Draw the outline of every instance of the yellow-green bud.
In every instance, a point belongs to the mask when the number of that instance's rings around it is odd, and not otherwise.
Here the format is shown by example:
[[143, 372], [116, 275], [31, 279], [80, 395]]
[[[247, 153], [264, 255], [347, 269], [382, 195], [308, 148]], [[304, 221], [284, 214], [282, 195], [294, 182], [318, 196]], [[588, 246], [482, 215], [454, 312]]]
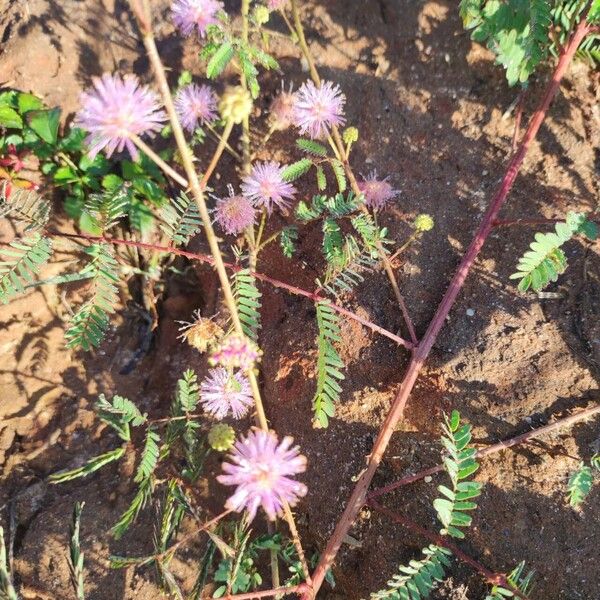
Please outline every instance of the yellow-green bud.
[[226, 88], [219, 102], [219, 111], [224, 120], [228, 121], [230, 120], [239, 125], [244, 119], [250, 115], [253, 106], [252, 99], [249, 91], [239, 86]]
[[359, 137], [359, 130], [355, 127], [349, 127], [344, 130], [343, 135], [343, 139], [346, 144], [350, 144], [356, 142]]
[[269, 9], [265, 6], [261, 5], [257, 5], [254, 9], [253, 14], [254, 21], [259, 25], [265, 24], [269, 21], [270, 13]]
[[417, 232], [423, 232], [430, 231], [434, 226], [434, 219], [430, 215], [426, 214], [419, 214], [414, 221], [414, 227]]
[[224, 424], [215, 424], [210, 430], [208, 434], [208, 440], [209, 444], [214, 450], [222, 452], [229, 450], [233, 446], [235, 439], [235, 431], [231, 426]]

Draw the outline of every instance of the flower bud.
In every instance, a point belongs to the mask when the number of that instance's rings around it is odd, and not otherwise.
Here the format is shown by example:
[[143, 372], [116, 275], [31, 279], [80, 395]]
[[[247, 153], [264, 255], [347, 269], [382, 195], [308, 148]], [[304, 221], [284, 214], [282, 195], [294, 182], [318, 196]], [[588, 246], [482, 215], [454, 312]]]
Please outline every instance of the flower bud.
[[250, 115], [253, 106], [252, 99], [249, 91], [240, 86], [228, 87], [223, 94], [219, 103], [219, 111], [224, 120], [228, 121], [232, 120], [234, 123], [239, 124]]
[[355, 127], [349, 127], [344, 130], [343, 135], [343, 139], [346, 144], [350, 144], [356, 142], [359, 137], [359, 130]]
[[417, 232], [423, 232], [430, 231], [434, 226], [434, 219], [430, 215], [426, 214], [419, 214], [415, 219], [413, 225]]
[[220, 452], [224, 452], [228, 450], [233, 446], [235, 439], [235, 432], [233, 428], [226, 424], [215, 424], [210, 430], [208, 434], [208, 442], [212, 449]]

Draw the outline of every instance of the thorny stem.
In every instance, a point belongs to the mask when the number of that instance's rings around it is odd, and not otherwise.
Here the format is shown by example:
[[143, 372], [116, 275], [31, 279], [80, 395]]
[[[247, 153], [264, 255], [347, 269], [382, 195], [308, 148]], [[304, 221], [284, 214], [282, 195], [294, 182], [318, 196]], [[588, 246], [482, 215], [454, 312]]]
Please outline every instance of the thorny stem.
[[[542, 427], [519, 435], [504, 441], [479, 449], [474, 457], [478, 458], [482, 458], [490, 455], [530, 441], [530, 440], [574, 424], [596, 415], [600, 413], [600, 405], [596, 405]], [[386, 486], [379, 488], [368, 494], [368, 500], [370, 501], [403, 486], [420, 480], [445, 470], [444, 465], [439, 465], [423, 470], [415, 474], [406, 476], [399, 480]]]
[[[202, 187], [193, 164], [191, 151], [186, 141], [185, 136], [177, 115], [163, 64], [161, 60], [155, 42], [151, 22], [151, 14], [148, 0], [143, 0], [143, 6], [139, 5], [139, 0], [131, 0], [131, 7], [138, 21], [148, 56], [154, 70], [155, 75], [172, 128], [173, 132], [190, 185], [191, 190], [198, 207], [203, 223], [205, 232], [223, 292], [225, 302], [231, 317], [233, 328], [237, 335], [244, 336], [242, 325], [225, 267], [223, 259], [206, 204]], [[269, 429], [256, 376], [250, 369], [247, 374], [252, 390], [255, 403], [257, 420], [264, 431]], [[293, 539], [302, 565], [306, 575], [306, 579], [310, 581], [310, 574], [301, 544], [296, 535]], [[296, 528], [291, 512], [286, 512], [286, 517], [291, 533], [295, 532]], [[243, 0], [248, 9], [249, 0]], [[227, 141], [224, 134], [222, 140]]]
[[501, 185], [484, 216], [472, 242], [464, 256], [424, 336], [414, 351], [408, 367], [388, 415], [373, 446], [366, 468], [359, 478], [342, 515], [325, 549], [313, 574], [313, 585], [310, 591], [303, 595], [303, 600], [310, 600], [314, 599], [324, 580], [327, 571], [333, 563], [345, 536], [354, 522], [358, 513], [365, 502], [368, 489], [382, 459], [398, 421], [403, 417], [404, 408], [418, 376], [437, 338], [474, 262], [491, 231], [495, 220], [511, 189], [531, 143], [535, 137], [544, 119], [548, 109], [560, 85], [561, 80], [580, 43], [590, 30], [585, 19], [580, 22], [559, 61], [539, 107], [531, 118], [528, 128], [521, 142], [519, 149], [511, 159]]
[[449, 541], [448, 537], [428, 531], [409, 519], [402, 516], [372, 500], [367, 504], [372, 508], [381, 514], [386, 516], [391, 520], [410, 529], [416, 533], [424, 537], [438, 546], [443, 547], [449, 550], [458, 558], [470, 566], [478, 572], [492, 585], [498, 585], [510, 590], [514, 595], [522, 600], [530, 600], [527, 596], [516, 587], [510, 583], [506, 575], [492, 572], [476, 560], [464, 552], [455, 544]]
[[[403, 297], [400, 291], [391, 263], [381, 242], [377, 240], [376, 248], [391, 285], [405, 322], [412, 343], [416, 345], [418, 341], [413, 324]], [[309, 66], [310, 75], [315, 85], [320, 86], [321, 80], [310, 50], [307, 44], [298, 8], [298, 0], [291, 0], [292, 11], [295, 30], [298, 37], [301, 50]], [[361, 195], [356, 178], [350, 165], [344, 144], [337, 127], [332, 126], [333, 147], [337, 149], [336, 155], [343, 165], [352, 189], [357, 196]], [[366, 214], [370, 214], [364, 204], [360, 210]]]
[[[268, 283], [274, 287], [286, 290], [290, 293], [308, 298], [314, 303], [321, 302], [326, 303], [336, 312], [358, 322], [366, 327], [408, 349], [414, 348], [411, 343], [376, 324], [359, 316], [355, 313], [334, 303], [328, 298], [281, 281], [258, 272], [252, 274], [259, 280]], [[52, 236], [93, 241], [138, 248], [164, 253], [181, 256], [207, 264], [214, 265], [214, 259], [211, 255], [195, 253], [172, 247], [102, 236], [95, 236], [84, 234], [73, 234], [51, 230], [46, 230], [47, 234]], [[244, 269], [240, 265], [224, 262], [225, 267], [235, 273]]]

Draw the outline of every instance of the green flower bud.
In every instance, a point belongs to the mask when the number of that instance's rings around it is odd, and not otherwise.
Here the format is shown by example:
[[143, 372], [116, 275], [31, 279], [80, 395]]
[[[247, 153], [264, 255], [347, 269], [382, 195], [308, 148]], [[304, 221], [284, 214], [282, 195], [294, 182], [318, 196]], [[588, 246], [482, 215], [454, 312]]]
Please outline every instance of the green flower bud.
[[419, 214], [415, 219], [413, 224], [416, 231], [419, 232], [423, 232], [430, 231], [434, 226], [434, 219], [430, 215], [426, 214]]
[[210, 447], [219, 452], [224, 452], [228, 450], [233, 446], [235, 439], [235, 431], [231, 426], [224, 424], [215, 424], [208, 433], [208, 440]]
[[343, 139], [346, 144], [350, 144], [356, 142], [359, 137], [359, 130], [355, 127], [349, 127], [344, 130], [343, 135]]
[[263, 25], [267, 23], [270, 17], [270, 13], [269, 9], [265, 6], [261, 5], [257, 5], [254, 9], [253, 14], [254, 21], [259, 25]]
[[250, 92], [239, 86], [226, 88], [219, 102], [219, 112], [225, 121], [233, 120], [234, 123], [239, 124], [251, 113], [253, 104]]

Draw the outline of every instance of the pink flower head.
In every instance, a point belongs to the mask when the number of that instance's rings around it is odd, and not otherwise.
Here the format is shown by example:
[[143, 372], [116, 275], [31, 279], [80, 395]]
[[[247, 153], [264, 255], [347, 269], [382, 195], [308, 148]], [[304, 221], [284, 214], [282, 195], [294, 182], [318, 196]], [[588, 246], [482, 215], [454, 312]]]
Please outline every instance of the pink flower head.
[[237, 419], [241, 418], [247, 413], [249, 408], [253, 403], [253, 398], [249, 380], [241, 373], [233, 373], [222, 367], [218, 367], [209, 371], [206, 379], [202, 382], [200, 390], [200, 400], [206, 411], [221, 420], [230, 412]]
[[235, 492], [226, 502], [227, 508], [237, 511], [247, 510], [250, 521], [254, 519], [259, 505], [263, 508], [270, 520], [274, 520], [281, 513], [285, 503], [294, 506], [298, 500], [308, 492], [305, 485], [288, 477], [306, 471], [306, 458], [300, 454], [297, 446], [292, 448], [293, 439], [286, 436], [280, 444], [274, 433], [256, 429], [249, 432], [247, 438], [237, 441], [228, 458], [231, 462], [223, 462], [224, 475], [216, 477], [221, 484], [237, 486]]
[[234, 195], [233, 188], [229, 186], [230, 196], [218, 199], [215, 209], [215, 220], [226, 233], [235, 235], [239, 234], [248, 227], [254, 224], [256, 211], [251, 201], [243, 195]]
[[267, 7], [271, 10], [277, 10], [281, 8], [285, 5], [288, 0], [268, 0], [267, 5]]
[[290, 205], [289, 199], [293, 199], [294, 195], [297, 191], [295, 187], [290, 183], [284, 181], [283, 176], [284, 169], [278, 162], [272, 161], [267, 162], [257, 163], [253, 166], [251, 173], [245, 177], [241, 186], [242, 192], [245, 196], [260, 206], [264, 206], [270, 215], [273, 209], [273, 205], [277, 205], [281, 210], [285, 211]]
[[199, 86], [192, 83], [181, 88], [177, 93], [174, 101], [176, 111], [185, 129], [192, 133], [200, 124], [208, 123], [217, 119], [217, 97], [211, 88], [207, 85], [203, 85]]
[[229, 369], [238, 368], [244, 371], [250, 370], [260, 358], [261, 352], [257, 345], [245, 336], [240, 336], [236, 334], [231, 334], [224, 339], [214, 351], [210, 358], [211, 365], [220, 365]]
[[381, 179], [377, 179], [377, 173], [374, 169], [367, 177], [358, 182], [358, 186], [365, 198], [365, 204], [373, 210], [381, 210], [394, 198], [400, 193], [400, 190], [393, 189], [391, 184], [388, 181], [388, 177]]
[[161, 129], [163, 122], [167, 120], [166, 114], [161, 108], [157, 95], [146, 86], [142, 86], [134, 75], [127, 75], [122, 79], [117, 75], [104, 74], [101, 78], [94, 78], [94, 89], [81, 94], [80, 99], [82, 107], [76, 116], [75, 125], [89, 132], [86, 142], [89, 147], [89, 154], [93, 159], [103, 148], [109, 158], [115, 151], [121, 152], [126, 147], [132, 158], [137, 159], [138, 151], [130, 137], [151, 134]]
[[191, 35], [196, 28], [200, 37], [205, 37], [206, 33], [207, 27], [218, 23], [216, 16], [218, 12], [224, 8], [223, 2], [216, 0], [174, 0], [172, 7], [172, 18], [175, 25], [186, 36]]
[[318, 88], [311, 80], [304, 83], [296, 93], [295, 114], [295, 124], [302, 134], [307, 134], [313, 139], [320, 139], [326, 137], [330, 127], [343, 125], [345, 121], [343, 110], [346, 99], [339, 86], [328, 81], [324, 82]]
[[269, 109], [271, 121], [273, 126], [276, 130], [285, 130], [295, 123], [295, 109], [296, 95], [292, 92], [290, 87], [289, 91], [282, 90], [272, 101]]

